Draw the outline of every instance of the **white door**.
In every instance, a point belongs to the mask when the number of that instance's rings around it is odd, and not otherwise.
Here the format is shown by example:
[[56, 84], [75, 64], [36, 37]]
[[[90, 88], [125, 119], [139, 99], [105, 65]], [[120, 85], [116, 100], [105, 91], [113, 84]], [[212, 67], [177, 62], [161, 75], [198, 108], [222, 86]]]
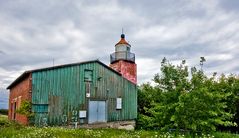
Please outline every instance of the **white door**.
[[105, 122], [106, 122], [106, 102], [104, 101], [89, 101], [89, 123]]

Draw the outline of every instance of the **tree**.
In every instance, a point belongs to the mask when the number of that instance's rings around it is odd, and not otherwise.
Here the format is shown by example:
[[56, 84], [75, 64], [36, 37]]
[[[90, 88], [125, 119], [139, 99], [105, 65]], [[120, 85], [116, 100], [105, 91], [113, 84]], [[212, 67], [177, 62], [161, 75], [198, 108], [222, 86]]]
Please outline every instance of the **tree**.
[[148, 83], [141, 85], [138, 90], [138, 116], [137, 123], [136, 127], [142, 129], [153, 129], [153, 127], [154, 127], [152, 123], [153, 123], [152, 117], [150, 113], [147, 111], [154, 106], [150, 103], [155, 102], [158, 100], [163, 98], [159, 97], [161, 96], [161, 90], [155, 88]]
[[200, 71], [195, 71], [197, 72], [193, 72], [191, 81], [193, 85], [191, 86], [193, 86], [190, 92], [179, 97], [179, 101], [176, 107], [176, 111], [174, 115], [170, 118], [174, 121], [174, 125], [179, 128], [188, 129], [195, 132], [198, 131], [215, 131], [217, 126], [217, 125], [228, 126], [232, 126], [233, 124], [230, 120], [231, 117], [232, 119], [232, 114], [226, 111], [226, 102], [223, 100], [226, 98], [227, 94], [221, 92], [216, 90], [217, 91], [211, 91], [210, 89], [216, 87], [214, 86], [215, 82], [213, 78], [209, 78], [209, 79]]
[[232, 118], [230, 120], [231, 122], [235, 122], [236, 123], [232, 126], [228, 126], [218, 125], [218, 128], [221, 130], [228, 130], [233, 131], [235, 132], [239, 130], [238, 128], [239, 120], [239, 81], [238, 77], [232, 74], [227, 77], [223, 74], [219, 77], [218, 81], [215, 81], [214, 86], [210, 88], [212, 89], [209, 91], [219, 91], [220, 93], [225, 95], [223, 98], [223, 102], [227, 103], [226, 104], [226, 109], [225, 107], [226, 112], [230, 113], [232, 114]]
[[[177, 129], [189, 130], [194, 132], [199, 131], [215, 131], [219, 125], [225, 127], [235, 125], [235, 114], [238, 114], [238, 109], [235, 104], [238, 103], [238, 96], [235, 96], [239, 89], [239, 81], [234, 77], [226, 79], [222, 77], [217, 81], [215, 72], [210, 78], [205, 75], [202, 69], [198, 71], [196, 67], [191, 68], [191, 76], [189, 76], [189, 71], [185, 60], [182, 61], [180, 65], [176, 66], [171, 64], [165, 57], [161, 63], [161, 74], [156, 74], [154, 78], [155, 86], [151, 86], [150, 84], [145, 84], [140, 87], [138, 95], [139, 93], [139, 125], [145, 128], [158, 128], [162, 130]], [[200, 58], [202, 63], [206, 61], [205, 58]], [[230, 101], [234, 101], [231, 104]]]

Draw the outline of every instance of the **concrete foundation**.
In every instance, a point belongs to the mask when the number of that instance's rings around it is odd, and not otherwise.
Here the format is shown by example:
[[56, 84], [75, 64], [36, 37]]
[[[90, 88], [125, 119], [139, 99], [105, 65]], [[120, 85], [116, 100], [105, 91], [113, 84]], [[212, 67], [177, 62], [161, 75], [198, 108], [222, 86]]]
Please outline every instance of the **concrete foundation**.
[[[87, 128], [91, 129], [98, 128], [110, 128], [121, 129], [130, 130], [134, 130], [136, 122], [134, 121], [117, 121], [115, 122], [100, 123], [90, 124], [82, 124], [78, 125], [78, 128]], [[72, 127], [74, 127], [73, 125]]]

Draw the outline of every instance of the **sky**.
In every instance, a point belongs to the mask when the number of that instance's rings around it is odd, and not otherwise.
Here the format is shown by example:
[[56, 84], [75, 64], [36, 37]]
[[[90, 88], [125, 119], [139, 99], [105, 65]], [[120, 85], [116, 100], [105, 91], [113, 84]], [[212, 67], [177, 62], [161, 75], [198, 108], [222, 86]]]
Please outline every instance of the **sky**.
[[52, 66], [54, 61], [54, 65], [59, 65], [97, 59], [108, 65], [110, 60], [109, 55], [114, 52], [114, 46], [120, 39], [121, 31], [123, 27], [126, 39], [131, 45], [131, 52], [136, 54], [137, 71], [139, 84], [150, 82], [155, 74], [160, 72], [160, 63], [164, 56], [174, 64], [178, 64], [182, 60], [186, 59], [188, 67], [199, 66], [200, 57], [205, 57], [204, 70], [209, 75], [215, 72], [229, 74], [229, 73], [238, 74], [239, 70], [239, 0], [209, 0], [205, 1], [195, 0], [146, 0], [142, 1], [124, 0], [88, 0], [84, 1], [74, 0], [13, 0], [2, 0], [0, 3], [0, 108], [8, 108], [8, 95], [7, 86], [26, 70], [28, 70]]

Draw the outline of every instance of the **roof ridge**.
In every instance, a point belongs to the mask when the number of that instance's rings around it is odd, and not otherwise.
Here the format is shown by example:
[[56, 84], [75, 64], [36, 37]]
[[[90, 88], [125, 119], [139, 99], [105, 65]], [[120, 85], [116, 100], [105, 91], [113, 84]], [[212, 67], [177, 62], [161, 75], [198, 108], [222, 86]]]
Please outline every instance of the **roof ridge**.
[[63, 64], [61, 65], [48, 67], [36, 69], [24, 71], [21, 75], [10, 84], [7, 88], [8, 89], [9, 89], [15, 85], [16, 83], [17, 85], [17, 82], [24, 78], [30, 73], [40, 71], [54, 69], [63, 67], [72, 66], [83, 64], [88, 63], [97, 62], [107, 68], [119, 75], [121, 76], [122, 75], [118, 72], [114, 70], [102, 62], [98, 59], [94, 59], [96, 60], [91, 60], [87, 61], [79, 62], [67, 64]]

